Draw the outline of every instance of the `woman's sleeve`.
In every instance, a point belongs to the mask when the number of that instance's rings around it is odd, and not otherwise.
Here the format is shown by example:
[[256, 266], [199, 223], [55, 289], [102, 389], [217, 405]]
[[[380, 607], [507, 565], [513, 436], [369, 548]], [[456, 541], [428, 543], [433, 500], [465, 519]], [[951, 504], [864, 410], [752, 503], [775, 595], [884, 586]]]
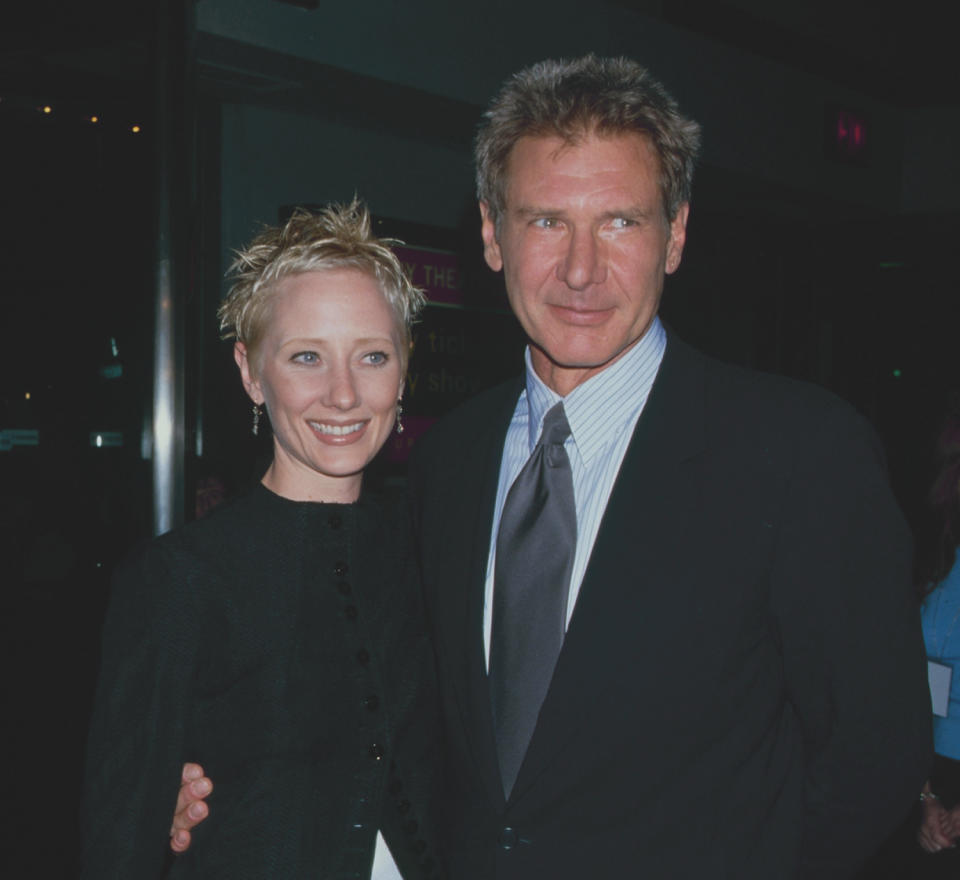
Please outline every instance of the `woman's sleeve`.
[[150, 543], [120, 566], [114, 576], [111, 599], [103, 629], [101, 669], [87, 746], [86, 773], [82, 812], [83, 860], [81, 876], [87, 880], [109, 878], [149, 880], [163, 876], [170, 858], [169, 831], [179, 786], [186, 715], [192, 688], [199, 618], [190, 585], [191, 567], [175, 554], [169, 539]]

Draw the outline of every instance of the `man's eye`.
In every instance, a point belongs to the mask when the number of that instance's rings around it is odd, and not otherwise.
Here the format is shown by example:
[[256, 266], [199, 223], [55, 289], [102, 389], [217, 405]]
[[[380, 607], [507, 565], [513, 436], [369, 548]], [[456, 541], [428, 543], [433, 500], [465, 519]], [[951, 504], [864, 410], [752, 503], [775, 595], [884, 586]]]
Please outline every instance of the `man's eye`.
[[619, 229], [627, 228], [636, 225], [636, 221], [627, 217], [617, 217], [612, 220], [611, 224], [614, 228]]
[[539, 228], [547, 229], [551, 229], [555, 228], [559, 225], [559, 221], [555, 218], [549, 217], [542, 217], [533, 221], [533, 225]]

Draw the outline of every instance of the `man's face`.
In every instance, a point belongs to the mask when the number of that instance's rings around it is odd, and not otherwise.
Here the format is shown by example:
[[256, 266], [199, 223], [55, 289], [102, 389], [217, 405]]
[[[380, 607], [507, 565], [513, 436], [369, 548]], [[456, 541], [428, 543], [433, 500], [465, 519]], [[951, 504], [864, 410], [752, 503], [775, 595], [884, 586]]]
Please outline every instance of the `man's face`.
[[522, 138], [509, 155], [504, 209], [498, 234], [486, 205], [480, 203], [486, 263], [495, 271], [503, 268], [510, 305], [530, 338], [533, 367], [548, 386], [563, 395], [616, 360], [644, 334], [657, 312], [665, 276], [678, 268], [684, 243], [688, 206], [684, 203], [672, 221], [666, 221], [659, 186], [659, 161], [644, 136], [633, 134], [600, 137], [591, 134], [572, 146], [555, 136]]

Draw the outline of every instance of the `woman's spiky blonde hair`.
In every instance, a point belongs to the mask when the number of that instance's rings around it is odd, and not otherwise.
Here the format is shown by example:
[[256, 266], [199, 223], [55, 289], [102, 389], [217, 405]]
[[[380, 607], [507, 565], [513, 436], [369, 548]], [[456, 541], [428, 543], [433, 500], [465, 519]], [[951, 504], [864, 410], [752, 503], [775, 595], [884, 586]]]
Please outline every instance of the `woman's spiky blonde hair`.
[[234, 281], [218, 312], [222, 339], [237, 339], [246, 346], [249, 355], [255, 352], [264, 334], [268, 320], [271, 297], [279, 281], [289, 276], [307, 272], [349, 268], [356, 269], [373, 277], [396, 316], [402, 342], [401, 351], [405, 366], [410, 347], [412, 324], [425, 302], [424, 294], [411, 283], [391, 246], [400, 243], [392, 239], [378, 238], [372, 234], [369, 211], [362, 201], [356, 198], [348, 205], [332, 204], [316, 213], [297, 208], [283, 227], [267, 227], [236, 255], [228, 274]]

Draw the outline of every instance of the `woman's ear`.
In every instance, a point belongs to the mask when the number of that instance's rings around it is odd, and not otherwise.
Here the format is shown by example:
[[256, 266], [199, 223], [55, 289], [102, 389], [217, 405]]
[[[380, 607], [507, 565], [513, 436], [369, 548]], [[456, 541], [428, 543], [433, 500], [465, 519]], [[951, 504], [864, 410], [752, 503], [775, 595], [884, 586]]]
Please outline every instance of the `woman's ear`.
[[248, 395], [255, 404], [259, 405], [264, 402], [264, 397], [258, 380], [254, 377], [246, 345], [238, 340], [234, 347], [234, 358], [240, 371], [243, 385]]

